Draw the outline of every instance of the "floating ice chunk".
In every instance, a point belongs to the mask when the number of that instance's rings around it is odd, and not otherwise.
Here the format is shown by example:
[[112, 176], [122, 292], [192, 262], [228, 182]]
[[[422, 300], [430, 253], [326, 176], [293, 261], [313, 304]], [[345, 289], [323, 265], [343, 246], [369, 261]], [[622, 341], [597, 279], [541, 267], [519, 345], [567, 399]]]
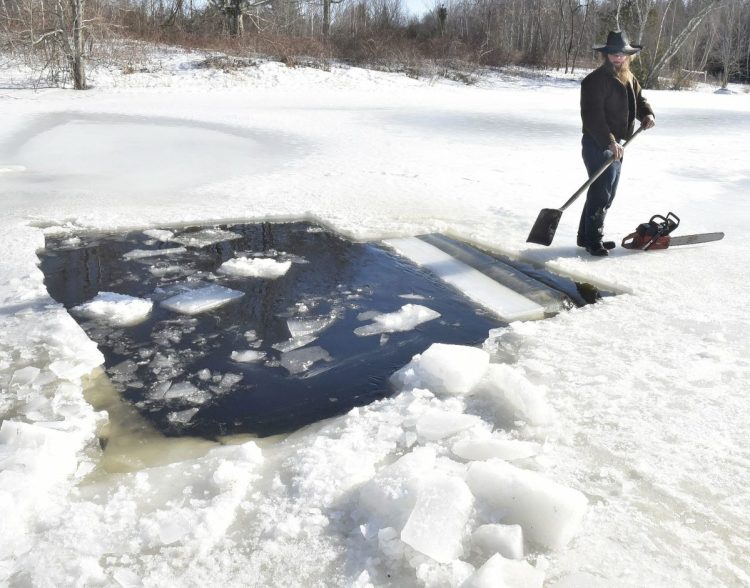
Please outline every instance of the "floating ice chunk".
[[126, 260], [137, 259], [142, 259], [166, 255], [174, 255], [184, 253], [187, 251], [184, 247], [178, 247], [174, 248], [170, 248], [149, 250], [137, 249], [126, 252], [123, 256]]
[[433, 344], [424, 352], [413, 357], [411, 362], [395, 373], [391, 378], [392, 383], [401, 389], [426, 388], [436, 394], [452, 394], [463, 395], [469, 393], [482, 379], [489, 365], [489, 355], [484, 350], [473, 347], [443, 344]]
[[177, 265], [166, 265], [168, 266], [156, 267], [150, 267], [149, 271], [153, 276], [158, 277], [162, 277], [168, 275], [188, 274], [192, 273], [192, 270], [187, 270]]
[[173, 311], [190, 315], [194, 315], [215, 309], [224, 305], [235, 299], [242, 297], [244, 293], [215, 284], [189, 291], [176, 295], [161, 302], [161, 306]]
[[336, 319], [336, 316], [321, 316], [302, 319], [288, 319], [287, 324], [288, 328], [292, 337], [295, 338], [317, 334], [331, 326]]
[[239, 257], [227, 261], [222, 264], [218, 270], [219, 273], [245, 277], [255, 277], [269, 279], [275, 279], [285, 275], [291, 266], [292, 262], [288, 260], [281, 262], [267, 258], [255, 258]]
[[317, 339], [315, 335], [310, 334], [297, 337], [293, 337], [285, 341], [271, 345], [273, 348], [283, 353], [287, 353], [305, 346]]
[[186, 424], [190, 422], [195, 415], [199, 410], [198, 408], [185, 409], [187, 410], [170, 412], [167, 416], [168, 421], [173, 424]]
[[401, 533], [401, 539], [416, 550], [441, 563], [447, 563], [463, 555], [462, 543], [464, 530], [473, 506], [473, 495], [464, 481], [454, 476], [435, 475], [424, 481], [417, 495], [416, 503]]
[[301, 373], [309, 369], [315, 363], [319, 361], [331, 361], [331, 356], [326, 350], [318, 346], [308, 348], [300, 349], [281, 354], [280, 363], [290, 374], [296, 374]]
[[173, 237], [172, 241], [179, 243], [188, 247], [205, 247], [217, 243], [242, 238], [242, 235], [230, 231], [226, 231], [222, 229], [214, 228], [209, 228], [194, 232], [186, 232]]
[[499, 554], [495, 554], [464, 583], [460, 588], [542, 588], [545, 576], [544, 572], [535, 568], [525, 561], [518, 561], [504, 558]]
[[146, 319], [153, 307], [153, 301], [127, 295], [110, 292], [100, 292], [96, 297], [71, 309], [74, 313], [86, 318], [101, 320], [116, 326], [131, 326], [139, 323]]
[[165, 392], [163, 397], [167, 400], [173, 400], [177, 399], [194, 404], [202, 404], [211, 398], [211, 394], [198, 388], [189, 382], [179, 382], [181, 383], [172, 384]]
[[524, 555], [523, 550], [523, 532], [520, 525], [486, 524], [477, 528], [472, 535], [472, 544], [484, 553], [488, 555], [498, 553], [504, 557], [510, 559], [523, 559]]
[[412, 293], [408, 293], [410, 294], [400, 294], [399, 297], [404, 299], [421, 300], [426, 300], [427, 298], [423, 295]]
[[145, 235], [153, 239], [163, 242], [167, 242], [173, 240], [174, 233], [172, 231], [160, 229], [151, 229], [144, 231]]
[[587, 501], [584, 495], [580, 492], [557, 483], [535, 472], [524, 470], [498, 460], [484, 462], [475, 462], [470, 466], [467, 477], [467, 483], [477, 499], [485, 503], [494, 510], [505, 511], [504, 523], [521, 525], [526, 538], [547, 548], [556, 549], [564, 547], [573, 537], [579, 528], [587, 507]]
[[523, 441], [489, 438], [485, 439], [466, 439], [456, 442], [452, 447], [452, 453], [465, 460], [482, 461], [495, 458], [511, 461], [532, 457], [540, 452], [539, 444]]
[[402, 529], [413, 509], [417, 499], [417, 493], [424, 479], [433, 469], [435, 465], [435, 451], [431, 448], [417, 448], [381, 470], [361, 488], [359, 498], [362, 509], [370, 514], [370, 523], [385, 527], [392, 527], [398, 531]]
[[531, 383], [515, 367], [505, 364], [492, 364], [487, 372], [486, 377], [477, 387], [476, 392], [477, 396], [487, 400], [492, 406], [499, 420], [523, 420], [532, 425], [541, 425], [549, 423], [551, 416], [549, 407], [544, 396], [544, 389]]
[[418, 435], [423, 438], [430, 441], [434, 441], [454, 435], [459, 432], [482, 423], [481, 419], [477, 416], [460, 413], [449, 412], [437, 409], [428, 409], [425, 413], [420, 416], [417, 421], [416, 427]]
[[234, 361], [244, 363], [250, 363], [258, 361], [264, 359], [266, 355], [265, 352], [263, 352], [252, 350], [244, 350], [242, 351], [232, 351], [231, 355], [231, 359]]
[[356, 328], [353, 332], [359, 336], [367, 336], [377, 334], [395, 332], [408, 331], [413, 329], [420, 324], [441, 317], [440, 313], [421, 305], [409, 304], [402, 306], [400, 310], [392, 313], [381, 314], [373, 317], [374, 323]]

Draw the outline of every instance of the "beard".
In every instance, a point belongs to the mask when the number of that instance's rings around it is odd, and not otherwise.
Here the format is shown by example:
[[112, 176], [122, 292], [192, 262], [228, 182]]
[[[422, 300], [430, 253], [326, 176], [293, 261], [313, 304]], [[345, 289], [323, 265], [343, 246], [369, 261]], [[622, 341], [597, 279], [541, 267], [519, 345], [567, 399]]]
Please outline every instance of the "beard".
[[631, 57], [626, 57], [620, 65], [616, 65], [608, 59], [609, 58], [604, 54], [605, 64], [620, 82], [626, 85], [631, 82], [633, 76], [630, 67]]

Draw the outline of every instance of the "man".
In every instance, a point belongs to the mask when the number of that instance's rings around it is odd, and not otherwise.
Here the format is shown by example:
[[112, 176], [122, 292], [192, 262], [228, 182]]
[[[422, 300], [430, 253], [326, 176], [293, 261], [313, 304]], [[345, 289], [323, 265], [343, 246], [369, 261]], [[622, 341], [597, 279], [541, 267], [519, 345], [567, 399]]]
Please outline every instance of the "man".
[[583, 79], [581, 86], [581, 114], [583, 126], [582, 149], [583, 159], [590, 177], [611, 157], [616, 160], [589, 188], [578, 230], [577, 243], [593, 256], [606, 256], [615, 243], [602, 241], [604, 220], [615, 195], [622, 163], [623, 151], [620, 141], [626, 140], [633, 134], [635, 118], [639, 120], [644, 130], [655, 126], [653, 111], [641, 92], [640, 84], [630, 71], [630, 58], [643, 48], [638, 45], [631, 45], [625, 31], [614, 31], [609, 33], [606, 44], [592, 47], [602, 53], [602, 65]]

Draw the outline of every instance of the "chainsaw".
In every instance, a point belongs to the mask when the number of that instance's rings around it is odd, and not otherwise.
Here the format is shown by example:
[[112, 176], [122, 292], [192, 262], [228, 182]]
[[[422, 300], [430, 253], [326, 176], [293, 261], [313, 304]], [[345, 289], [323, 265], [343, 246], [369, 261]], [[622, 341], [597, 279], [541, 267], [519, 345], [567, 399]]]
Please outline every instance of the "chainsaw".
[[654, 214], [648, 222], [638, 225], [635, 231], [624, 237], [621, 244], [624, 249], [649, 250], [665, 249], [671, 246], [677, 246], [701, 243], [721, 240], [724, 236], [724, 232], [705, 233], [672, 237], [671, 233], [680, 225], [680, 218], [671, 211], [666, 216]]

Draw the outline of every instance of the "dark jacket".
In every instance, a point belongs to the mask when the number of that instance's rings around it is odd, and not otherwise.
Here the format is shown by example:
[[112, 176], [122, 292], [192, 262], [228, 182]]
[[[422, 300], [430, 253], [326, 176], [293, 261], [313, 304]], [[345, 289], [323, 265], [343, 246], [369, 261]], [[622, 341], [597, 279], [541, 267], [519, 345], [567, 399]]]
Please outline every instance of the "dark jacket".
[[641, 121], [648, 115], [653, 115], [652, 109], [641, 93], [641, 88], [634, 76], [631, 83], [626, 86], [618, 80], [611, 65], [605, 63], [585, 77], [581, 84], [581, 114], [584, 132], [590, 136], [604, 149], [612, 142], [630, 138], [634, 130], [634, 119]]

